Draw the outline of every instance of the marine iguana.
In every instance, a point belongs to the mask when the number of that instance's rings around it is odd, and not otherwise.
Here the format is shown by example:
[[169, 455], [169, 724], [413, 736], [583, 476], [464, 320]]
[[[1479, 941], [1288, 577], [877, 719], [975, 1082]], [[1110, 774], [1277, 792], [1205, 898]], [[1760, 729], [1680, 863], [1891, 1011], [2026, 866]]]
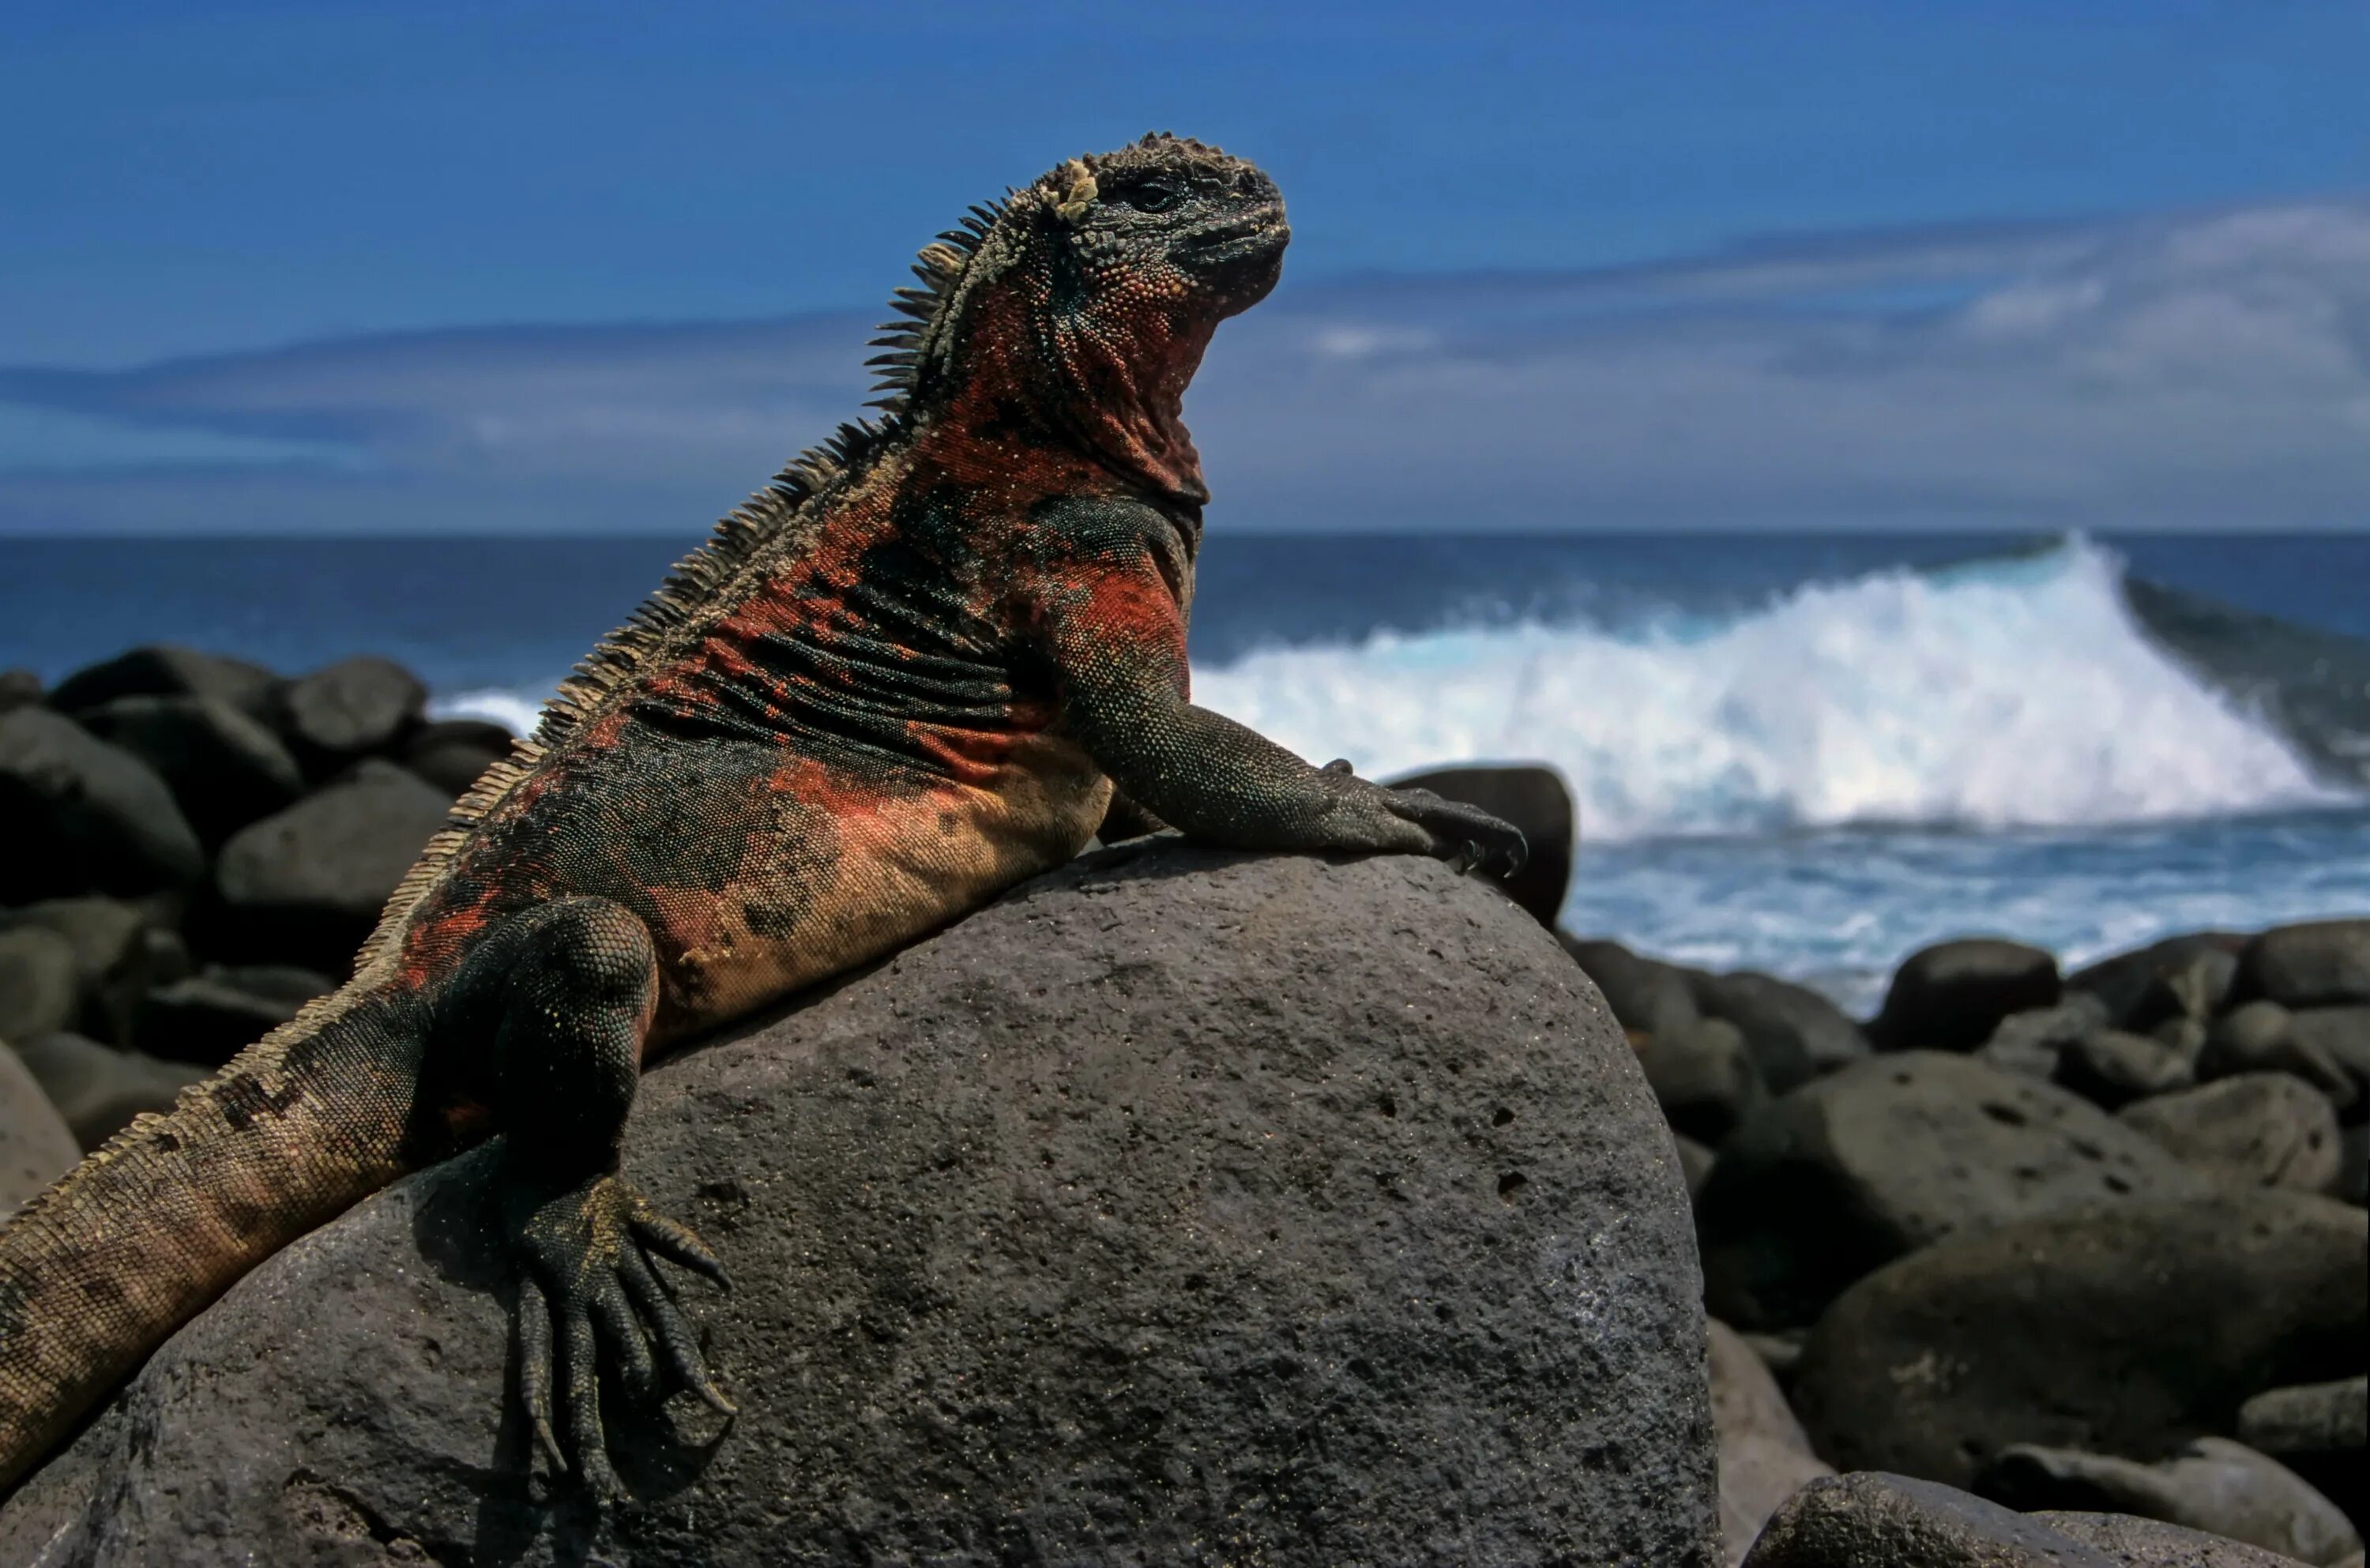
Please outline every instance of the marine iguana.
[[595, 1372], [606, 1355], [637, 1391], [668, 1372], [719, 1409], [731, 1410], [654, 1261], [664, 1257], [724, 1284], [718, 1260], [690, 1230], [657, 1212], [622, 1172], [621, 1142], [643, 1057], [910, 941], [1076, 854], [1118, 790], [1189, 836], [1241, 847], [1429, 853], [1504, 872], [1524, 853], [1519, 833], [1474, 809], [1317, 767], [1189, 699], [1185, 637], [1205, 489], [1180, 402], [1217, 324], [1267, 295], [1289, 236], [1277, 189], [1259, 168], [1197, 142], [1158, 133], [1114, 153], [1071, 160], [926, 246], [883, 340], [881, 418], [848, 423], [731, 513], [553, 698], [533, 736], [476, 782], [391, 899], [350, 981], [185, 1093], [170, 1113], [142, 1116], [0, 1230], [0, 1485], [19, 1477], [163, 1339], [271, 1252], [407, 1172], [500, 1132], [499, 1206], [519, 1265], [514, 1320], [521, 1400], [549, 1461], [615, 1494]]

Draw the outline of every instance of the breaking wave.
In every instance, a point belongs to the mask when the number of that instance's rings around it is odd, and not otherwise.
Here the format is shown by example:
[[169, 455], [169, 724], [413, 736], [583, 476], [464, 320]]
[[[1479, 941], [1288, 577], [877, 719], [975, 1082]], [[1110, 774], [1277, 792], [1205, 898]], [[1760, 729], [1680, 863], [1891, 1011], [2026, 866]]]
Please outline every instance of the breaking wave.
[[[1708, 617], [1673, 613], [1614, 628], [1579, 623], [1375, 635], [1354, 643], [1273, 649], [1196, 670], [1196, 698], [1318, 762], [1339, 755], [1375, 777], [1464, 760], [1544, 760], [1571, 783], [1590, 840], [1898, 824], [1970, 829], [2118, 825], [2325, 806], [2361, 799], [2331, 784], [2259, 706], [2219, 690], [2157, 642], [2133, 614], [2114, 554], [2078, 538], [2042, 553], [1922, 572], [1904, 568], [1794, 589], [1753, 610]], [[437, 707], [530, 727], [540, 697], [494, 689], [453, 696]]]
[[2113, 554], [2078, 538], [2038, 555], [1919, 572], [1904, 568], [1798, 588], [1756, 609], [1716, 618], [1674, 615], [1616, 631], [1576, 624], [1374, 637], [1358, 645], [1271, 650], [1197, 674], [1196, 698], [1318, 761], [1340, 755], [1379, 776], [1449, 760], [1529, 759], [1552, 763], [1574, 787], [1585, 836], [1597, 841], [1665, 835], [1745, 834], [1874, 823], [1983, 828], [2118, 824], [2282, 810], [2353, 799], [2328, 785], [2268, 720], [2206, 685], [2153, 641], [2129, 611]]

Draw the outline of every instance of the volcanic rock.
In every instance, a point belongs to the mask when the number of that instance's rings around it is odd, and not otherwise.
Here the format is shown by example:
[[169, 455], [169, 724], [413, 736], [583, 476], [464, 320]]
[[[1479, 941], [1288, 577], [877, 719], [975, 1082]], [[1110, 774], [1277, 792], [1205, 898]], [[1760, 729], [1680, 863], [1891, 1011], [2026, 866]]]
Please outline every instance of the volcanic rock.
[[1951, 1488], [1902, 1475], [1868, 1471], [1830, 1477], [1809, 1483], [1779, 1510], [1744, 1561], [1745, 1568], [2115, 1568], [2117, 1560], [2008, 1508]]
[[2327, 1098], [2302, 1080], [2284, 1073], [2249, 1073], [2130, 1104], [2120, 1113], [2119, 1120], [2150, 1136], [2183, 1160], [2241, 1186], [2278, 1186], [2316, 1193], [2331, 1193], [2338, 1179], [2341, 1145], [2336, 1115]]
[[1554, 927], [1569, 885], [1577, 836], [1577, 811], [1568, 785], [1555, 769], [1547, 766], [1476, 765], [1440, 769], [1392, 780], [1391, 788], [1428, 790], [1444, 799], [1478, 806], [1521, 829], [1529, 849], [1523, 869], [1498, 885], [1544, 926]]
[[291, 804], [303, 792], [304, 781], [293, 759], [271, 731], [242, 710], [220, 699], [183, 696], [141, 696], [118, 698], [82, 714], [82, 722], [95, 734], [144, 760], [166, 782], [202, 842], [217, 846], [240, 827]]
[[2267, 1387], [2350, 1376], [2364, 1369], [2370, 1304], [2370, 1239], [2363, 1212], [2324, 1198], [2272, 1189], [2218, 1189], [2204, 1198], [2126, 1204], [2054, 1215], [1929, 1246], [1862, 1279], [1818, 1320], [1789, 1392], [1820, 1454], [1841, 1466], [1893, 1469], [1965, 1485], [1993, 1456], [2018, 1443], [2150, 1458], [2167, 1456], [2195, 1437], [2230, 1431], [2241, 1401]]
[[1808, 1323], [1852, 1281], [1917, 1247], [2031, 1217], [2089, 1205], [2203, 1193], [2211, 1183], [2152, 1141], [2063, 1090], [2004, 1073], [1971, 1058], [1939, 1053], [1898, 1053], [1868, 1060], [1798, 1089], [1747, 1117], [1727, 1142], [1696, 1206], [1710, 1309], [1725, 1320], [1749, 1327]]
[[1699, 1016], [1688, 971], [1636, 954], [1616, 941], [1579, 938], [1559, 931], [1559, 941], [1596, 985], [1619, 1023], [1633, 1038], [1674, 1032], [1693, 1024]]
[[1783, 1093], [1816, 1075], [1831, 1072], [1866, 1056], [1870, 1047], [1858, 1025], [1826, 997], [1811, 989], [1759, 973], [1747, 971], [1717, 975], [1691, 975], [1691, 990], [1698, 1010], [1706, 1017], [1728, 1021], [1741, 1030], [1771, 1091]]
[[2233, 933], [2203, 932], [2171, 937], [2137, 951], [2115, 955], [2088, 966], [2065, 978], [2066, 990], [2097, 997], [2114, 1027], [2143, 1033], [2171, 1016], [2208, 1017], [2224, 1008], [2238, 973], [2238, 953], [2249, 939]]
[[2252, 1448], [2270, 1455], [2311, 1483], [2343, 1509], [2358, 1530], [2370, 1530], [2370, 1381], [2359, 1376], [2345, 1379], [2265, 1390], [2240, 1406], [2236, 1427], [2238, 1439]]
[[404, 766], [449, 796], [458, 798], [492, 763], [510, 755], [514, 742], [510, 731], [484, 720], [441, 720], [424, 724], [406, 742], [401, 759]]
[[79, 1002], [74, 950], [63, 938], [37, 927], [0, 930], [0, 1041], [25, 1040], [67, 1027], [77, 1016]]
[[1997, 1455], [1975, 1483], [1979, 1493], [2029, 1513], [2043, 1509], [2116, 1513], [2153, 1518], [2247, 1543], [2311, 1564], [2332, 1564], [2362, 1549], [2362, 1540], [2339, 1507], [2292, 1471], [2254, 1449], [2220, 1438], [2203, 1436], [2157, 1464], [2035, 1445], [2016, 1445]]
[[2054, 1079], [2064, 1050], [2109, 1025], [2109, 1009], [2098, 997], [2088, 992], [2069, 991], [2057, 1005], [2013, 1013], [2001, 1020], [1985, 1043], [1975, 1053], [1977, 1058], [2001, 1070], [2047, 1080]]
[[1773, 1513], [1808, 1482], [1835, 1472], [1816, 1456], [1767, 1366], [1741, 1336], [1716, 1319], [1708, 1321], [1712, 1415], [1719, 1443], [1720, 1517], [1725, 1562], [1740, 1562]]
[[2360, 1096], [2352, 1074], [2330, 1052], [2325, 1041], [2307, 1038], [2295, 1029], [2296, 1015], [2277, 1002], [2261, 999], [2242, 1004], [2215, 1022], [2196, 1065], [2200, 1078], [2209, 1080], [2246, 1073], [2271, 1071], [2291, 1073], [2323, 1092], [2341, 1112], [2350, 1109]]
[[0, 1559], [131, 1564], [165, 1540], [186, 1565], [389, 1561], [650, 1563], [1634, 1562], [1697, 1568], [1715, 1552], [1715, 1470], [1698, 1279], [1675, 1153], [1626, 1041], [1553, 941], [1513, 905], [1427, 860], [1248, 857], [1156, 841], [1088, 856], [788, 1012], [656, 1066], [643, 1083], [625, 1164], [660, 1206], [700, 1228], [733, 1272], [734, 1293], [684, 1289], [740, 1419], [682, 1432], [620, 1395], [604, 1403], [621, 1474], [640, 1500], [606, 1512], [527, 1480], [532, 1444], [510, 1401], [507, 1266], [491, 1243], [488, 1150], [401, 1183], [267, 1262], [158, 1352], [113, 1407], [0, 1509]]
[[2351, 918], [2294, 925], [2265, 931], [2249, 943], [2241, 956], [2239, 986], [2247, 995], [2265, 997], [2292, 1008], [2370, 1003], [2370, 918]]
[[2069, 1042], [2060, 1053], [2054, 1081], [2106, 1109], [2115, 1110], [2140, 1099], [2191, 1087], [2196, 1078], [2189, 1060], [2178, 1050], [2148, 1036], [2109, 1028]]
[[1732, 1023], [1704, 1018], [1685, 1028], [1655, 1035], [1639, 1043], [1638, 1053], [1649, 1084], [1674, 1131], [1716, 1149], [1739, 1122], [1767, 1097], [1759, 1070], [1742, 1032]]
[[320, 775], [356, 756], [387, 750], [421, 719], [427, 690], [413, 674], [387, 659], [356, 655], [289, 683], [278, 695], [278, 716], [293, 748]]
[[0, 1220], [11, 1213], [23, 1202], [46, 1188], [79, 1162], [82, 1152], [68, 1126], [14, 1052], [0, 1044]]
[[58, 1032], [19, 1045], [16, 1053], [67, 1124], [83, 1151], [93, 1150], [142, 1113], [169, 1110], [181, 1089], [206, 1077], [203, 1069], [182, 1063], [160, 1061], [139, 1053], [119, 1051], [75, 1033]]
[[167, 645], [155, 645], [135, 649], [66, 676], [49, 697], [51, 707], [70, 714], [129, 696], [193, 696], [224, 701], [252, 713], [260, 710], [269, 689], [278, 679], [270, 671], [245, 662]]
[[370, 758], [353, 775], [240, 832], [224, 847], [214, 876], [222, 907], [214, 945], [233, 956], [290, 960], [332, 973], [343, 973], [394, 889], [447, 816], [452, 801], [433, 788], [392, 764]]
[[71, 720], [43, 708], [30, 707], [0, 715], [0, 833], [5, 833], [9, 851], [0, 857], [0, 905], [91, 892], [131, 894], [189, 886], [204, 871], [203, 850], [164, 781], [140, 759], [93, 736]]
[[1913, 953], [1897, 970], [1881, 1012], [1868, 1032], [1880, 1049], [1973, 1050], [1988, 1039], [2001, 1020], [2013, 1013], [2050, 1006], [2060, 1000], [2061, 984], [2055, 958], [2043, 950], [2004, 940], [1979, 938], [1945, 941]]

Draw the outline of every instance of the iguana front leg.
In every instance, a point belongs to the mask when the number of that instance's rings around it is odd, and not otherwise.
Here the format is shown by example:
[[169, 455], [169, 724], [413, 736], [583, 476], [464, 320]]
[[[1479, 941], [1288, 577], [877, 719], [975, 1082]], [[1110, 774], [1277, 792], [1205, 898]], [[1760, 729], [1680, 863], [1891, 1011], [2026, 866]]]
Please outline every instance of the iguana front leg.
[[621, 1172], [621, 1145], [658, 989], [652, 941], [643, 923], [622, 905], [604, 899], [573, 897], [523, 911], [489, 928], [456, 971], [439, 1008], [439, 1037], [483, 1063], [482, 1091], [506, 1132], [498, 1201], [518, 1262], [515, 1360], [521, 1397], [537, 1440], [557, 1470], [573, 1464], [597, 1496], [619, 1494], [600, 1410], [599, 1363], [605, 1355], [618, 1365], [626, 1389], [648, 1397], [659, 1382], [652, 1342], [677, 1380], [728, 1415], [733, 1410], [706, 1367], [694, 1332], [655, 1270], [661, 1257], [725, 1284], [722, 1266], [692, 1231], [658, 1212]]
[[1316, 767], [1248, 727], [1191, 702], [1185, 645], [1185, 560], [1173, 525], [1147, 503], [1073, 498], [1047, 504], [1033, 520], [1030, 607], [1058, 683], [1064, 722], [1126, 797], [1191, 837], [1244, 848], [1359, 850], [1429, 854], [1501, 876], [1520, 867], [1527, 849], [1520, 831], [1482, 811], [1420, 790], [1391, 790], [1355, 777], [1346, 761]]

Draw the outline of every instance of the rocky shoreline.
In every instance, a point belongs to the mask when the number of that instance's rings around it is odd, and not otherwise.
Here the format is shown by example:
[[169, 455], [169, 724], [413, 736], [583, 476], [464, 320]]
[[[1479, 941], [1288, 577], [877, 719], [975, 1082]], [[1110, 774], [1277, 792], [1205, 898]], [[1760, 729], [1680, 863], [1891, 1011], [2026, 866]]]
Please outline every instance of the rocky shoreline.
[[[652, 1112], [631, 1158], [680, 1165], [696, 1221], [724, 1229], [783, 1302], [707, 1319], [758, 1365], [806, 1367], [777, 1401], [823, 1425], [827, 1410], [944, 1410], [939, 1437], [855, 1427], [817, 1453], [753, 1413], [715, 1461], [652, 1452], [642, 1481], [667, 1501], [597, 1526], [508, 1482], [497, 1264], [483, 1258], [440, 1272], [438, 1362], [389, 1366], [354, 1398], [401, 1386], [416, 1417], [386, 1428], [341, 1405], [336, 1356], [394, 1331], [350, 1290], [328, 1329], [304, 1320], [328, 1281], [417, 1268], [421, 1207], [457, 1178], [431, 1171], [282, 1255], [180, 1337], [63, 1459], [0, 1507], [0, 1544], [79, 1529], [80, 1562], [135, 1561], [138, 1539], [86, 1511], [94, 1495], [203, 1493], [216, 1513], [144, 1513], [155, 1530], [273, 1537], [284, 1562], [443, 1561], [545, 1560], [599, 1537], [632, 1561], [1219, 1561], [1699, 1562], [1761, 1564], [2358, 1562], [2364, 1516], [2365, 1351], [2370, 1349], [2370, 917], [2174, 938], [2069, 974], [2043, 950], [1978, 937], [1910, 954], [1871, 1020], [1775, 976], [1703, 973], [1564, 931], [1550, 944], [1514, 908], [1431, 867], [1225, 856], [1147, 841], [1093, 855], [825, 997], [653, 1074], [652, 1103], [684, 1102], [685, 1131]], [[140, 649], [59, 683], [0, 674], [0, 1209], [327, 989], [455, 794], [510, 743], [496, 725], [427, 720], [421, 684], [390, 662], [360, 657], [293, 679], [232, 659]], [[697, 1134], [739, 1090], [695, 1088], [719, 1073], [863, 1055], [868, 1007], [946, 1043], [1032, 1041], [995, 1084], [925, 1074], [848, 1150], [912, 1134], [915, 1178], [888, 1220], [855, 1194], [800, 1209], [834, 1166], [704, 1159]], [[972, 1200], [926, 1177], [949, 1147], [975, 1182], [1020, 1181], [1041, 1144], [1077, 1193], [1130, 1193], [1124, 1324], [1050, 1286], [1095, 1268], [1057, 1195], [981, 1219], [1071, 1263], [965, 1268], [925, 1246], [920, 1285], [868, 1317], [844, 1281], [822, 1320], [797, 1318], [834, 1238], [953, 1228]], [[1515, 896], [1547, 924], [1574, 855], [1569, 801], [1543, 769], [1469, 768], [1424, 782], [1519, 817], [1542, 852]], [[1093, 1459], [1068, 1435], [1119, 1380], [1164, 1378], [1129, 1343], [1155, 1320], [1179, 1367], [1231, 1366], [1225, 1399], [1172, 1378]], [[1306, 1217], [1271, 1232], [1282, 1273], [1235, 1275], [1220, 1311], [1168, 1312], [1238, 1256], [1182, 1239], [1252, 1209]], [[270, 1389], [228, 1416], [194, 1368], [236, 1323], [281, 1349]], [[965, 1412], [925, 1389], [980, 1378], [1027, 1320], [1034, 1380], [999, 1396], [986, 1449]], [[1100, 1003], [1052, 1015], [1021, 986], [955, 1003], [963, 974], [1069, 967]], [[786, 1139], [853, 1111], [829, 1083], [788, 1067]], [[1076, 1131], [992, 1132], [1016, 1095], [1076, 1095]], [[123, 1447], [134, 1421], [229, 1442], [224, 1464]], [[1525, 1270], [1580, 1235], [1597, 1237], [1533, 1309]], [[942, 1506], [897, 1490], [919, 1453], [970, 1501]], [[1288, 1180], [1230, 1146], [1250, 1125], [1301, 1152]], [[1419, 1276], [1433, 1329], [1385, 1323], [1384, 1299]], [[1604, 1402], [1618, 1388], [1670, 1419], [1615, 1435]], [[762, 1520], [742, 1505], [782, 1493], [793, 1459], [799, 1503]], [[970, 1331], [929, 1342], [923, 1319], [974, 1311]], [[1396, 952], [1424, 983], [1388, 1011]], [[949, 1095], [976, 1122], [921, 1136]], [[884, 1344], [933, 1343], [926, 1377]], [[766, 1528], [817, 1544], [769, 1560]], [[1104, 1474], [1122, 1447], [1153, 1482]]]

